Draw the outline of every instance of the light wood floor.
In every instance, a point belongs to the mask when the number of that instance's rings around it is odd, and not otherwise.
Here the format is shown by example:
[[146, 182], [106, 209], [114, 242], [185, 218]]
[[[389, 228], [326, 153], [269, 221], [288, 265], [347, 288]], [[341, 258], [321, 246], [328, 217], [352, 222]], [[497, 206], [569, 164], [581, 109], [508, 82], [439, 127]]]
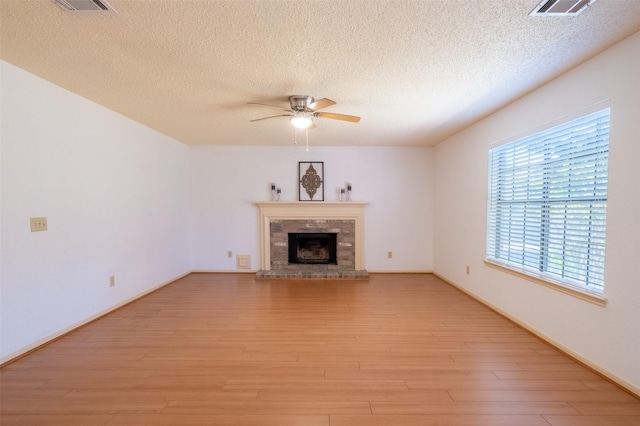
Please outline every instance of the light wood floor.
[[371, 281], [256, 281], [249, 274], [193, 274], [115, 312], [1, 369], [1, 425], [254, 425], [355, 426], [364, 425], [640, 426], [640, 401], [611, 384], [523, 330], [431, 275], [372, 275]]

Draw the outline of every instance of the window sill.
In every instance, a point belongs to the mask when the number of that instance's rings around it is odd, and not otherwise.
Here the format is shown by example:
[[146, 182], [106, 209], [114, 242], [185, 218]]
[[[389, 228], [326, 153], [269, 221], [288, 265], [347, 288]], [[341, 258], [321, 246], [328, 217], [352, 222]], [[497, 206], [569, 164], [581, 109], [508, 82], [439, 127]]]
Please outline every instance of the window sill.
[[541, 277], [489, 260], [485, 260], [484, 262], [486, 266], [493, 268], [530, 281], [547, 287], [600, 306], [604, 307], [607, 303], [607, 299], [600, 295], [563, 285]]

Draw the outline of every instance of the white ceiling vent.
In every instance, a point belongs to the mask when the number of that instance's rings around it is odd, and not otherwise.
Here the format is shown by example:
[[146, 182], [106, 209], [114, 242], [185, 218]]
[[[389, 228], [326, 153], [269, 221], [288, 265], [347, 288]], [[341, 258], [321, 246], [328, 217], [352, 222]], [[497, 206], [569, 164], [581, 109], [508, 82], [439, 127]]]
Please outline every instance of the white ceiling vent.
[[596, 1], [594, 0], [544, 0], [539, 4], [537, 5], [529, 15], [532, 16], [576, 16], [584, 10], [590, 5]]
[[116, 13], [115, 9], [111, 6], [104, 0], [52, 0], [67, 12], [84, 13], [93, 13], [97, 12], [110, 13]]

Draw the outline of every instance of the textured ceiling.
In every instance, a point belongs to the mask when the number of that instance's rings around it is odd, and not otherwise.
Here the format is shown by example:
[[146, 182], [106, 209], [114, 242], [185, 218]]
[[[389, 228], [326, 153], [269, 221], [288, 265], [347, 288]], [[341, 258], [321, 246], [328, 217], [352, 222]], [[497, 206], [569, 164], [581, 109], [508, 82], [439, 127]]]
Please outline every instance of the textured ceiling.
[[288, 106], [287, 96], [297, 94], [331, 98], [338, 103], [324, 111], [362, 116], [359, 124], [316, 118], [317, 128], [308, 132], [311, 145], [433, 145], [640, 30], [640, 0], [599, 0], [577, 17], [528, 17], [540, 0], [310, 1], [247, 1], [107, 0], [118, 12], [104, 15], [68, 14], [50, 0], [1, 0], [1, 58], [6, 61], [189, 145], [290, 145], [295, 133], [285, 116], [249, 124], [249, 120], [280, 113], [276, 109], [247, 105], [248, 101]]

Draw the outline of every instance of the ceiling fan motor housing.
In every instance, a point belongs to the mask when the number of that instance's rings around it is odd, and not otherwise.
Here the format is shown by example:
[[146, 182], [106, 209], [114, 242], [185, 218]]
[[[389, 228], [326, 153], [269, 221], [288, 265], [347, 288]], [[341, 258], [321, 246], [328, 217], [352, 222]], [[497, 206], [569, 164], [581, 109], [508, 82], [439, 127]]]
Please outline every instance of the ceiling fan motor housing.
[[310, 105], [314, 102], [314, 98], [310, 96], [304, 95], [295, 95], [289, 97], [289, 101], [291, 106], [291, 109], [295, 112], [306, 111], [309, 105]]

